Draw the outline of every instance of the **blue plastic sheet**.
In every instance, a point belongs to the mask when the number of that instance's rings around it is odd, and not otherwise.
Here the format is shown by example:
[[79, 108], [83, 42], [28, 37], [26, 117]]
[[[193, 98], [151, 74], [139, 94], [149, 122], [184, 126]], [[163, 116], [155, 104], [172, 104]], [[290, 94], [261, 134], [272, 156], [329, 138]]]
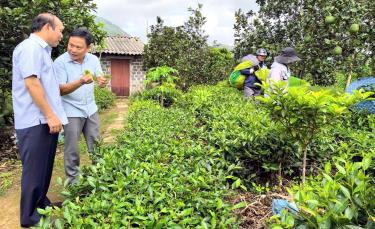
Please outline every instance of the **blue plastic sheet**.
[[[368, 88], [372, 85], [374, 88], [375, 86], [375, 77], [371, 76], [367, 77], [365, 77], [352, 82], [348, 87], [346, 90], [347, 93], [353, 93], [354, 90], [358, 90], [361, 88]], [[370, 113], [375, 114], [375, 100], [365, 100], [358, 103], [353, 106], [354, 109], [360, 111], [367, 111]]]
[[294, 213], [297, 213], [298, 211], [298, 209], [294, 202], [293, 204], [287, 200], [283, 199], [273, 199], [272, 202], [272, 211], [274, 215], [280, 215], [282, 210], [284, 209], [288, 209], [290, 211]]

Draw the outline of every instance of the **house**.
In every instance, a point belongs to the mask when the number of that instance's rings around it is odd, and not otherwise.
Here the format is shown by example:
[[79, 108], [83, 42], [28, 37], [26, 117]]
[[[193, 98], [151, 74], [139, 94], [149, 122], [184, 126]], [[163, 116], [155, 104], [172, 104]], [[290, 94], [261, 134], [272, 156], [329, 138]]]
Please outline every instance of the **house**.
[[140, 91], [144, 88], [145, 72], [143, 69], [143, 59], [142, 57], [144, 48], [144, 44], [137, 38], [124, 35], [118, 35], [114, 36], [109, 36], [105, 38], [105, 44], [104, 49], [93, 48], [92, 53], [96, 55], [100, 58], [104, 74], [110, 74], [112, 77], [110, 81], [111, 90], [118, 96], [127, 96], [132, 95]]

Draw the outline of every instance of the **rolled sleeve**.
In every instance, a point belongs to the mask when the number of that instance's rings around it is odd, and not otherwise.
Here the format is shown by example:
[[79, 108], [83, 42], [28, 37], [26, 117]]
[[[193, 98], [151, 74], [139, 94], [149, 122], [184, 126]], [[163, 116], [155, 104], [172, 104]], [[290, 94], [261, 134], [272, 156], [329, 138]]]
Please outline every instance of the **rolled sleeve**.
[[[34, 75], [39, 79], [43, 70], [42, 67], [43, 61], [43, 57], [41, 52], [37, 50], [36, 51], [34, 46], [31, 47], [27, 49], [23, 49], [19, 54], [17, 63], [20, 70], [21, 77], [24, 78], [24, 79]], [[22, 66], [19, 65], [22, 63]]]

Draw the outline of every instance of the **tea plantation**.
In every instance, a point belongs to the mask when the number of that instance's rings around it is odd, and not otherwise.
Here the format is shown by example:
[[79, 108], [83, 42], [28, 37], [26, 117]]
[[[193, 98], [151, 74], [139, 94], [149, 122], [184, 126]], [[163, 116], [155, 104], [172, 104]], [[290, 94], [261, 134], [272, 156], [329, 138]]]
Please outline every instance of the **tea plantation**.
[[[285, 122], [278, 122], [266, 100], [245, 101], [240, 91], [221, 83], [215, 86], [194, 86], [187, 92], [165, 94], [163, 98], [168, 99], [168, 107], [162, 107], [159, 100], [147, 99], [141, 94], [132, 99], [126, 127], [117, 138], [116, 144], [99, 146], [92, 156], [94, 165], [83, 168], [80, 181], [77, 185], [65, 187], [64, 193], [67, 198], [61, 209], [49, 209], [39, 211], [47, 216], [40, 227], [74, 228], [241, 228], [241, 216], [235, 213], [237, 209], [246, 207], [250, 203], [242, 202], [233, 205], [229, 200], [239, 192], [255, 192], [254, 188], [268, 184], [270, 190], [280, 190], [287, 179], [290, 193], [299, 208], [299, 214], [287, 212], [267, 220], [267, 225], [271, 228], [318, 228], [320, 224], [330, 228], [348, 225], [369, 228], [374, 227], [375, 204], [374, 167], [375, 147], [374, 138], [375, 116], [350, 111], [350, 103], [354, 103], [360, 94], [351, 96], [325, 89], [314, 90], [296, 88], [294, 93], [284, 94], [277, 98], [270, 96], [268, 100], [282, 101], [286, 107], [287, 101], [280, 98], [300, 98], [299, 107], [318, 107], [309, 98], [313, 98], [326, 110], [335, 107], [335, 115], [316, 113], [314, 117], [331, 117], [327, 122], [322, 122], [307, 147], [306, 180], [303, 186], [301, 180], [303, 154], [296, 131], [285, 129]], [[318, 92], [332, 100], [318, 100]]]

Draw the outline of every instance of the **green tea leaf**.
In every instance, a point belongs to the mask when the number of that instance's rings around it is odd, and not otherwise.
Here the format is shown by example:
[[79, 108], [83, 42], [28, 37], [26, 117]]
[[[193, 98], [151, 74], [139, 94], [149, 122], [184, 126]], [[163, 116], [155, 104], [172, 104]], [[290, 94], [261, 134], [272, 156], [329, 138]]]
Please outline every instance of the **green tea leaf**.
[[61, 220], [60, 219], [56, 219], [54, 223], [55, 227], [58, 229], [63, 229], [64, 227], [64, 226]]
[[372, 158], [369, 156], [370, 157], [365, 157], [362, 162], [363, 166], [362, 164], [364, 170], [366, 170], [370, 167], [372, 162]]
[[346, 198], [350, 199], [351, 197], [350, 191], [345, 187], [344, 186], [340, 184], [340, 189], [345, 196]]
[[352, 220], [353, 217], [355, 212], [353, 208], [349, 207], [347, 209], [346, 207], [345, 213], [344, 213], [346, 217], [350, 220]]
[[335, 165], [338, 170], [341, 174], [346, 175], [346, 171], [342, 166], [337, 163], [335, 163]]

